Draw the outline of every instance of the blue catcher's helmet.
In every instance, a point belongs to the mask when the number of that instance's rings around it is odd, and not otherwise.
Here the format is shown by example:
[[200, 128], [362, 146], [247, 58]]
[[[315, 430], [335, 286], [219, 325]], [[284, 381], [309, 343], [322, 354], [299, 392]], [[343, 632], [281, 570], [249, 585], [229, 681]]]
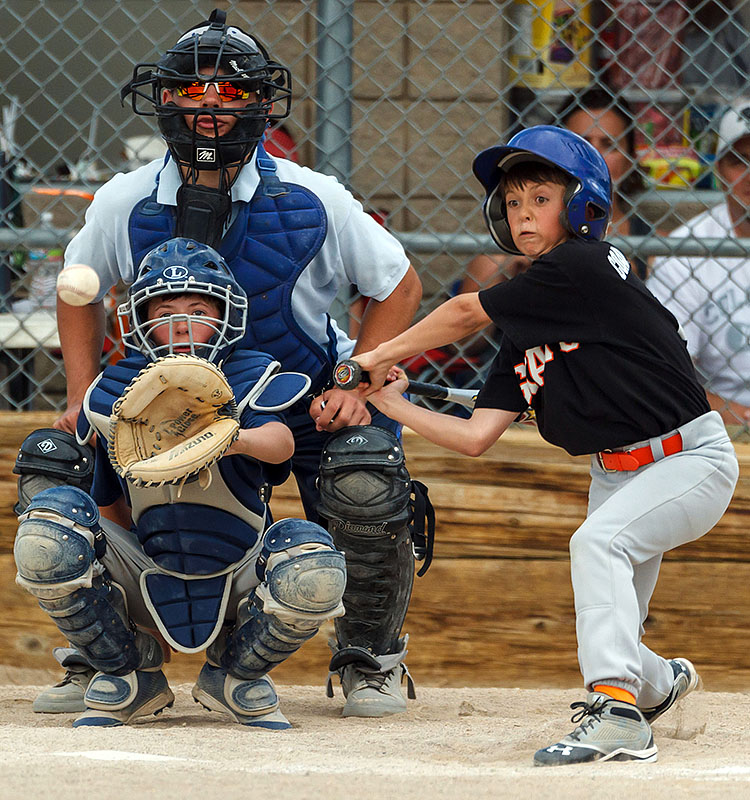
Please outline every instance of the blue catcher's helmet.
[[[143, 259], [139, 267], [136, 279], [129, 289], [127, 301], [120, 305], [117, 312], [125, 344], [154, 360], [162, 356], [179, 352], [187, 352], [217, 363], [227, 356], [231, 348], [245, 335], [248, 303], [246, 293], [235, 280], [224, 258], [213, 248], [186, 238], [174, 238], [151, 250]], [[156, 297], [185, 294], [206, 296], [217, 303], [219, 310], [216, 317], [182, 313], [148, 319], [149, 302]], [[194, 334], [196, 324], [201, 326], [204, 333], [206, 326], [214, 331], [208, 342], [195, 341]], [[167, 331], [166, 343], [158, 344], [153, 337], [154, 331], [163, 327]], [[188, 341], [175, 341], [175, 325], [186, 329]]]
[[556, 167], [571, 177], [564, 196], [566, 209], [562, 222], [573, 235], [589, 240], [602, 240], [605, 236], [611, 215], [612, 189], [610, 174], [603, 156], [587, 141], [575, 133], [556, 126], [541, 125], [525, 129], [511, 138], [507, 145], [488, 148], [477, 155], [473, 163], [473, 172], [487, 191], [483, 207], [484, 217], [493, 238], [503, 251], [515, 254], [520, 253], [512, 239], [508, 225], [504, 198], [497, 193], [501, 174], [522, 161], [538, 162]]

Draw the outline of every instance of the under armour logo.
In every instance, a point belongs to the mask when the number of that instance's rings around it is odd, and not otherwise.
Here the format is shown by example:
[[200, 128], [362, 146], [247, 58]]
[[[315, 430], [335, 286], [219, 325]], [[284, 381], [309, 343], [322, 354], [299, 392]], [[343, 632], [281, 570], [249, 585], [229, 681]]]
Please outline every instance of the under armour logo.
[[50, 439], [46, 439], [38, 443], [37, 446], [40, 451], [45, 454], [53, 451], [57, 449], [57, 447], [54, 442]]
[[347, 440], [346, 443], [353, 446], [359, 446], [367, 443], [368, 441], [364, 436], [358, 435], [354, 435]]
[[214, 163], [216, 160], [216, 152], [215, 148], [196, 148], [196, 158], [197, 162], [202, 163]]
[[180, 265], [173, 265], [165, 268], [163, 273], [165, 278], [169, 280], [177, 280], [187, 278], [189, 274], [188, 268]]
[[546, 751], [551, 753], [558, 752], [565, 756], [572, 754], [572, 746], [560, 746], [558, 743], [547, 748], [546, 747]]

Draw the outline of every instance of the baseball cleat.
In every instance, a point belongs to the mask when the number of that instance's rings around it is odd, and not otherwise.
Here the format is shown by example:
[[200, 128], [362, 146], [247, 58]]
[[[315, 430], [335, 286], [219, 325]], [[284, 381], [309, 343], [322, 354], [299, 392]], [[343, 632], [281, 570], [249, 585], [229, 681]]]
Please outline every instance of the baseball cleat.
[[236, 678], [223, 669], [205, 663], [191, 692], [194, 700], [208, 710], [223, 713], [242, 725], [273, 730], [284, 730], [292, 727], [288, 720], [279, 709], [279, 701], [273, 681], [267, 675], [251, 680], [244, 680]]
[[341, 670], [341, 686], [347, 701], [341, 714], [345, 717], [380, 717], [405, 712], [408, 707], [401, 688], [405, 667], [402, 663], [389, 670], [381, 671], [369, 670], [361, 664], [349, 664]]
[[694, 666], [687, 658], [677, 658], [669, 661], [674, 674], [674, 680], [672, 688], [669, 694], [662, 703], [654, 707], [640, 710], [647, 722], [652, 723], [667, 711], [677, 702], [699, 686], [700, 678]]
[[91, 681], [84, 696], [87, 710], [73, 722], [73, 727], [112, 727], [125, 725], [140, 717], [157, 714], [174, 704], [174, 696], [162, 671], [148, 672], [138, 670], [119, 676], [98, 672]]
[[578, 727], [559, 742], [537, 751], [534, 756], [534, 766], [559, 766], [598, 761], [627, 761], [652, 762], [657, 760], [657, 750], [649, 724], [635, 705], [618, 701], [603, 693], [591, 692], [586, 701], [573, 703], [571, 709], [581, 709], [571, 718], [571, 722], [579, 722]]
[[66, 670], [64, 677], [59, 683], [42, 691], [33, 701], [32, 710], [36, 713], [79, 713], [85, 711], [84, 693], [90, 681], [96, 672], [79, 652], [73, 648], [55, 647], [52, 654]]

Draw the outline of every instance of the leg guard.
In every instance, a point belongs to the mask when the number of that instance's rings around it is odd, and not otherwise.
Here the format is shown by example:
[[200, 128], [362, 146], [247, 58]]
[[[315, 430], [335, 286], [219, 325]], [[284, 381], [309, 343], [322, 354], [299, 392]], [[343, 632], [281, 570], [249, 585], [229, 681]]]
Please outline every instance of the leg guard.
[[49, 614], [59, 629], [94, 668], [115, 675], [122, 675], [137, 668], [153, 669], [161, 665], [163, 658], [161, 647], [154, 638], [133, 628], [127, 617], [125, 599], [119, 587], [107, 580], [102, 566], [97, 559], [106, 546], [99, 522], [98, 508], [89, 495], [75, 487], [58, 487], [42, 491], [34, 497], [20, 520], [14, 547], [14, 555], [18, 571], [16, 582], [39, 599], [40, 607]]
[[44, 428], [31, 432], [22, 443], [12, 472], [19, 475], [17, 487], [18, 491], [18, 502], [13, 510], [18, 516], [25, 510], [34, 496], [45, 489], [60, 486], [74, 486], [90, 492], [93, 481], [95, 454], [93, 446], [79, 444], [75, 436], [66, 432], [50, 428]]
[[[375, 655], [398, 653], [403, 649], [399, 636], [408, 607], [414, 575], [414, 559], [409, 525], [412, 484], [404, 463], [404, 454], [399, 440], [390, 432], [376, 426], [357, 426], [344, 429], [331, 436], [323, 452], [320, 477], [321, 512], [329, 521], [329, 528], [336, 546], [345, 553], [348, 577], [344, 601], [346, 615], [335, 622], [339, 651], [355, 652], [364, 649]], [[361, 653], [361, 660], [365, 660], [366, 653]]]
[[306, 641], [313, 636], [324, 621], [343, 614], [342, 597], [346, 583], [345, 557], [335, 549], [330, 534], [316, 524], [304, 520], [286, 519], [273, 524], [265, 533], [263, 549], [258, 561], [258, 569], [263, 571], [264, 582], [241, 604], [235, 628], [227, 637], [218, 639], [208, 650], [209, 661], [226, 669], [231, 675], [246, 680], [259, 678], [291, 655]]

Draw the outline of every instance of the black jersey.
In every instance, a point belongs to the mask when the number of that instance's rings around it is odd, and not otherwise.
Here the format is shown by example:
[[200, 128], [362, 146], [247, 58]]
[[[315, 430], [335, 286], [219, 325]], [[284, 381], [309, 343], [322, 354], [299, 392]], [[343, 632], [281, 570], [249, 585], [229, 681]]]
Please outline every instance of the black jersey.
[[710, 410], [703, 388], [699, 384], [676, 318], [655, 298], [633, 272], [625, 255], [608, 243], [571, 239], [534, 261], [526, 273], [478, 293], [483, 308], [504, 336], [475, 407], [521, 411], [533, 406], [542, 437], [575, 456], [623, 446], [666, 433]]

